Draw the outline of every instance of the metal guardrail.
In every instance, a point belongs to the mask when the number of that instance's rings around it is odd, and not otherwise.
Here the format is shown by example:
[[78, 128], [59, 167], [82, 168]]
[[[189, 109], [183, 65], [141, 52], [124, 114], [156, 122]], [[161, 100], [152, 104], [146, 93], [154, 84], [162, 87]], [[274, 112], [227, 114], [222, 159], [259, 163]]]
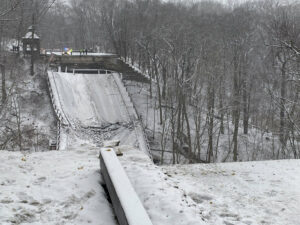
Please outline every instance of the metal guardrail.
[[111, 148], [104, 148], [100, 150], [100, 156], [99, 154], [101, 171], [109, 193], [117, 219], [120, 225], [153, 225], [146, 211], [137, 195], [128, 178], [113, 149]]
[[57, 121], [57, 131], [56, 146], [56, 150], [59, 150], [60, 148], [60, 143], [61, 127], [61, 123], [63, 119], [61, 114], [59, 110], [58, 110], [56, 105], [55, 102], [52, 89], [50, 83], [49, 77], [47, 73], [47, 82], [50, 95], [50, 97], [53, 107], [54, 110], [58, 120]]
[[[149, 156], [152, 160], [152, 156], [150, 146], [148, 140], [148, 139], [145, 134], [145, 130], [143, 126], [143, 122], [140, 119], [138, 115], [137, 111], [133, 102], [128, 92], [126, 87], [121, 78], [120, 80], [122, 83], [122, 87], [119, 85], [114, 76], [113, 77], [115, 82], [120, 93], [128, 114], [133, 123], [134, 123], [136, 136], [137, 140], [139, 143], [139, 147], [142, 148], [141, 144], [142, 145], [144, 145], [146, 149], [145, 149], [148, 153]], [[143, 138], [142, 138], [144, 141], [144, 143], [140, 143], [140, 139], [141, 140], [138, 135], [139, 134], [141, 134]], [[133, 111], [130, 113], [128, 107], [131, 107]], [[124, 96], [122, 93], [121, 88], [125, 89], [124, 90]], [[129, 101], [129, 102], [125, 100], [125, 96]], [[132, 113], [134, 114], [134, 120], [132, 117]], [[139, 131], [140, 130], [136, 129], [140, 127], [142, 129]], [[122, 74], [120, 73], [119, 74], [122, 78]], [[138, 124], [136, 126], [136, 122], [137, 120]], [[127, 104], [129, 103], [130, 105]]]
[[[152, 158], [152, 156], [150, 146], [148, 139], [148, 136], [147, 138], [146, 133], [144, 125], [141, 116], [140, 118], [136, 107], [132, 100], [130, 95], [128, 94], [128, 96], [132, 104], [134, 110], [137, 116], [139, 121], [139, 125], [141, 126], [143, 138], [145, 141], [146, 146], [148, 150], [148, 151], [150, 154], [151, 160]], [[128, 92], [129, 93], [126, 86], [125, 86], [127, 94]]]
[[[64, 113], [64, 111], [61, 104], [59, 96], [58, 97], [58, 102], [61, 107], [60, 110], [57, 106], [57, 104], [55, 100], [52, 88], [49, 77], [49, 75], [47, 72], [47, 82], [51, 100], [53, 107], [54, 110], [57, 117], [57, 140], [56, 149], [59, 150], [60, 150], [61, 138], [61, 133], [62, 125], [64, 124], [68, 126], [74, 127], [75, 125], [70, 122]], [[57, 87], [55, 83], [55, 79], [53, 79], [54, 85], [57, 89]], [[56, 93], [58, 94], [58, 90]]]
[[[73, 128], [75, 128], [76, 124], [72, 123], [69, 119], [64, 112], [63, 106], [60, 100], [61, 99], [59, 95], [59, 93], [56, 82], [53, 75], [52, 74], [53, 78], [53, 84], [56, 89], [57, 96], [57, 100], [60, 106], [59, 110], [58, 108], [57, 110], [60, 116], [61, 117], [57, 117], [60, 118], [62, 124], [69, 126]], [[56, 103], [54, 99], [53, 97], [54, 107], [56, 107]], [[52, 70], [51, 72], [53, 73]], [[49, 80], [49, 75], [48, 78]], [[49, 82], [50, 84], [50, 79]]]
[[73, 74], [75, 74], [77, 72], [94, 72], [98, 74], [101, 74], [101, 72], [104, 72], [104, 74], [109, 74], [113, 73], [112, 71], [103, 69], [73, 69]]
[[[135, 111], [136, 115], [137, 115], [141, 125], [142, 131], [143, 136], [146, 143], [146, 145], [151, 157], [151, 152], [150, 145], [148, 139], [146, 135], [145, 128], [142, 120], [138, 115], [139, 115], [136, 107], [132, 100], [130, 95], [128, 94], [129, 97]], [[145, 74], [135, 69], [135, 67], [128, 62], [126, 60], [124, 57], [121, 57], [121, 59], [124, 63], [130, 67], [136, 72], [150, 80], [150, 79], [154, 82], [156, 81], [152, 79], [151, 79], [149, 75], [147, 74]], [[126, 86], [124, 85], [126, 89], [126, 92], [129, 93]], [[122, 78], [122, 73], [121, 76]]]
[[[140, 118], [136, 107], [132, 100], [130, 95], [128, 94], [130, 100], [134, 110], [138, 118], [139, 124], [142, 130], [143, 139], [145, 142], [146, 147], [149, 153], [151, 160], [152, 158], [152, 157], [150, 145], [148, 140], [148, 136], [147, 138], [146, 133], [144, 125], [141, 116]], [[126, 89], [127, 94], [128, 92], [127, 87], [125, 87]]]

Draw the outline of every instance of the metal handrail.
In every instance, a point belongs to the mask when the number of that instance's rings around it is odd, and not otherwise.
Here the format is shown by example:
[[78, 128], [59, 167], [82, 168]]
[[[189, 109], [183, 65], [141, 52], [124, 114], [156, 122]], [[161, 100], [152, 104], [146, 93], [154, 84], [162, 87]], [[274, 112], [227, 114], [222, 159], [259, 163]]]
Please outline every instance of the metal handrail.
[[101, 74], [101, 71], [103, 71], [106, 73], [104, 74], [109, 74], [113, 72], [114, 71], [103, 69], [73, 69], [73, 73], [74, 75], [77, 71], [80, 72], [84, 71], [93, 72], [98, 72], [96, 73]]

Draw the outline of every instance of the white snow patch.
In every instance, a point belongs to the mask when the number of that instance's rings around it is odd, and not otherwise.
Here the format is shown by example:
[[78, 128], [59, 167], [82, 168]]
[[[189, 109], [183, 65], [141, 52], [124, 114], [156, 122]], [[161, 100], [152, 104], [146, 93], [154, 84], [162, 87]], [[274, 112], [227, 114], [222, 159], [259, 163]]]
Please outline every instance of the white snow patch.
[[[25, 36], [24, 35], [23, 39], [28, 39], [32, 38], [32, 31], [28, 31], [30, 32], [27, 32]], [[35, 32], [33, 35], [34, 40], [35, 39], [39, 39], [39, 37]]]
[[100, 175], [98, 154], [98, 150], [88, 149], [83, 150], [65, 151], [57, 151], [34, 153], [24, 155], [20, 152], [13, 152], [1, 151], [0, 154], [1, 165], [0, 170], [0, 225], [17, 224], [52, 224], [87, 225], [85, 224], [109, 225], [116, 224], [111, 207], [106, 198], [105, 193], [100, 183], [103, 182]]

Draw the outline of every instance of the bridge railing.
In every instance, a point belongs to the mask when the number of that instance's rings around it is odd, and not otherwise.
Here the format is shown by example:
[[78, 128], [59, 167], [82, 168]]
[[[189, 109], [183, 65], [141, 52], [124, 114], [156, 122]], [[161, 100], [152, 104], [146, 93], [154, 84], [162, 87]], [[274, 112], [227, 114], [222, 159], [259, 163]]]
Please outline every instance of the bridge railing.
[[[119, 91], [121, 94], [122, 99], [124, 103], [128, 114], [131, 120], [134, 122], [136, 137], [139, 144], [140, 149], [149, 155], [149, 156], [152, 160], [152, 156], [150, 146], [148, 140], [147, 136], [146, 138], [145, 130], [143, 126], [143, 122], [138, 115], [137, 111], [133, 102], [127, 90], [126, 86], [122, 83], [122, 79], [118, 79], [117, 74], [113, 74], [113, 76]], [[119, 74], [120, 77], [123, 74]]]
[[89, 73], [104, 74], [109, 74], [113, 73], [113, 71], [102, 69], [74, 69], [72, 70], [74, 75], [75, 73], [79, 72], [80, 74], [80, 72], [83, 73]]
[[[129, 97], [131, 102], [136, 115], [137, 115], [139, 122], [139, 123], [141, 130], [141, 134], [142, 132], [144, 143], [145, 141], [144, 145], [146, 145], [146, 147], [149, 153], [150, 153], [150, 157], [152, 158], [151, 150], [147, 135], [146, 134], [146, 129], [144, 125], [143, 120], [141, 116], [139, 116], [137, 109], [131, 98], [129, 94], [128, 95]], [[126, 91], [128, 93], [129, 93], [127, 88], [125, 85]]]
[[102, 148], [99, 154], [101, 171], [109, 193], [117, 219], [120, 225], [153, 225], [146, 211], [137, 195], [128, 178], [113, 149], [111, 148]]
[[63, 120], [63, 118], [61, 114], [56, 105], [53, 93], [53, 90], [52, 90], [48, 74], [47, 75], [47, 83], [50, 95], [50, 97], [52, 104], [54, 110], [57, 117], [57, 132], [56, 145], [56, 149], [59, 150], [60, 148], [61, 129], [61, 124]]

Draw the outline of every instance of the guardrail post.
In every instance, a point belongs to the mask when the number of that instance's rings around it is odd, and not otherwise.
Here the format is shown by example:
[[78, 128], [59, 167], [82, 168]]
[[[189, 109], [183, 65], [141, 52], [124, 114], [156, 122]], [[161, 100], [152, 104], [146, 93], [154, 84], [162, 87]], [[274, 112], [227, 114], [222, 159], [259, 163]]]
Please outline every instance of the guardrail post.
[[61, 128], [61, 123], [59, 119], [57, 122], [57, 135], [56, 146], [56, 150], [60, 150], [60, 142]]

